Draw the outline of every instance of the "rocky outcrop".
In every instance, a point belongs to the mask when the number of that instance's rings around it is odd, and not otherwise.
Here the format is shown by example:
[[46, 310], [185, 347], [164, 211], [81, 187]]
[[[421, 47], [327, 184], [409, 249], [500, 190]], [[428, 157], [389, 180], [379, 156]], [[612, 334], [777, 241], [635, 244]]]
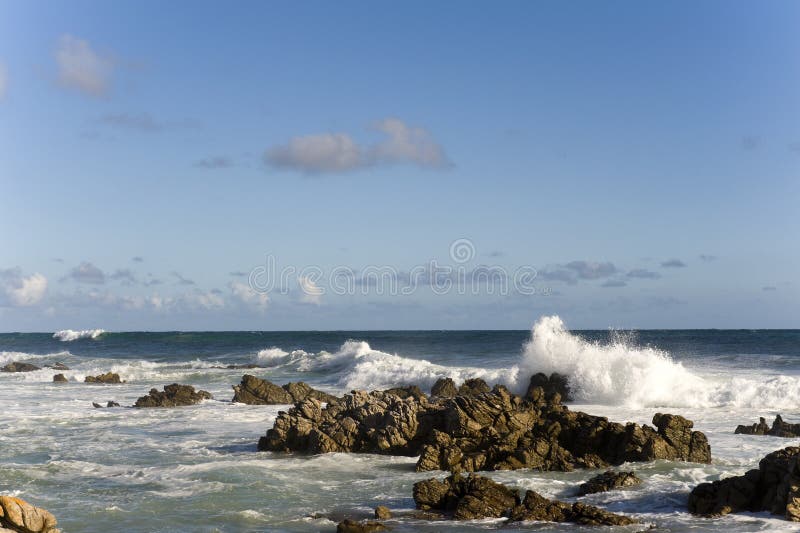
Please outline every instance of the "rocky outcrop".
[[115, 384], [120, 384], [125, 382], [120, 379], [120, 375], [116, 373], [109, 372], [95, 376], [86, 376], [84, 380], [85, 383]]
[[21, 533], [60, 533], [56, 526], [57, 522], [54, 516], [49, 512], [45, 510], [34, 506], [19, 498], [7, 496], [0, 496], [0, 531], [7, 531]]
[[760, 417], [758, 424], [754, 424], [750, 426], [742, 425], [737, 426], [734, 434], [761, 435], [765, 435], [789, 438], [795, 438], [800, 436], [800, 423], [794, 424], [784, 422], [781, 415], [777, 415], [771, 427], [766, 424], [765, 418]]
[[57, 374], [53, 376], [53, 382], [58, 383], [63, 383], [68, 382], [68, 380], [64, 374]]
[[439, 378], [434, 384], [431, 389], [431, 397], [448, 398], [455, 397], [458, 393], [458, 390], [453, 379], [449, 378]]
[[233, 402], [254, 405], [274, 405], [298, 403], [310, 398], [316, 399], [322, 402], [330, 402], [335, 401], [337, 397], [312, 388], [304, 382], [289, 383], [279, 386], [269, 381], [260, 379], [251, 375], [244, 375], [240, 384], [233, 387], [234, 391]]
[[417, 400], [421, 400], [427, 397], [423, 391], [419, 387], [415, 385], [399, 387], [384, 390], [383, 393], [393, 394], [403, 399], [411, 397]]
[[585, 495], [638, 485], [643, 481], [639, 479], [632, 470], [627, 472], [609, 470], [592, 478], [579, 486], [579, 495]]
[[388, 528], [379, 522], [371, 521], [356, 521], [349, 519], [345, 519], [337, 525], [337, 533], [370, 533], [382, 531], [386, 531]]
[[691, 513], [709, 516], [715, 516], [744, 511], [751, 512], [768, 511], [773, 514], [780, 515], [791, 521], [800, 521], [800, 465], [797, 460], [800, 455], [800, 447], [788, 447], [768, 454], [760, 461], [758, 469], [752, 469], [741, 476], [737, 476], [699, 485], [692, 490], [689, 497], [688, 508]]
[[572, 401], [572, 397], [567, 377], [558, 373], [552, 373], [549, 377], [543, 373], [537, 373], [532, 376], [526, 393], [526, 397], [530, 396], [536, 388], [540, 388], [544, 391], [546, 398], [552, 398], [555, 394], [559, 395], [562, 401]]
[[439, 470], [470, 471], [527, 468], [566, 471], [576, 468], [600, 468], [632, 461], [647, 461], [658, 459], [710, 462], [710, 449], [704, 434], [692, 430], [692, 422], [676, 415], [656, 414], [653, 419], [656, 428], [630, 423], [626, 425], [610, 422], [606, 418], [570, 411], [561, 404], [557, 393], [548, 399], [540, 386], [529, 391], [528, 400], [512, 394], [500, 385], [488, 392], [461, 394], [455, 397], [432, 400], [399, 397], [385, 392], [354, 391], [323, 409], [319, 401], [312, 399], [301, 402], [287, 412], [280, 412], [273, 426], [259, 442], [259, 449], [267, 451], [319, 453], [338, 452], [377, 453], [412, 456], [419, 455], [417, 471]]
[[393, 516], [389, 508], [381, 505], [376, 507], [374, 511], [374, 515], [376, 519], [385, 520], [389, 519]]
[[193, 386], [174, 384], [164, 386], [163, 392], [156, 389], [151, 389], [148, 395], [140, 397], [136, 402], [134, 407], [141, 408], [166, 407], [187, 406], [196, 404], [204, 400], [212, 398], [212, 395], [206, 391], [200, 390], [195, 390]]
[[0, 371], [5, 372], [29, 372], [39, 370], [41, 370], [41, 368], [35, 365], [27, 363], [21, 362], [11, 362], [1, 368], [0, 367]]
[[489, 392], [491, 389], [485, 381], [479, 378], [472, 378], [464, 381], [458, 390], [458, 395], [465, 396], [475, 395]]
[[570, 522], [586, 525], [628, 525], [638, 522], [628, 517], [611, 513], [579, 502], [572, 504], [550, 500], [529, 489], [521, 499], [518, 490], [509, 488], [488, 478], [474, 474], [464, 477], [459, 474], [453, 474], [443, 480], [431, 479], [414, 483], [413, 495], [417, 508], [428, 511], [442, 511], [456, 520], [470, 520], [486, 518], [507, 518], [511, 521], [533, 521]]

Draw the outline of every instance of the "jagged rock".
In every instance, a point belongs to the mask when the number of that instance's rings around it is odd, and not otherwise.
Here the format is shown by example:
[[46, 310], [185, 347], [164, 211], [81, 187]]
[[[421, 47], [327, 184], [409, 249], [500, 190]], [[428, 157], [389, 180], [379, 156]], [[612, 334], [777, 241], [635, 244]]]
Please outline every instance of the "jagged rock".
[[21, 362], [11, 362], [1, 368], [0, 367], [0, 371], [5, 372], [29, 372], [39, 370], [41, 370], [41, 368], [35, 365], [27, 363]]
[[212, 395], [206, 391], [200, 390], [195, 391], [194, 387], [187, 385], [174, 384], [164, 386], [164, 391], [162, 392], [154, 388], [150, 390], [148, 395], [140, 397], [133, 406], [138, 408], [169, 407], [194, 405], [205, 399], [211, 399]]
[[638, 523], [631, 518], [611, 513], [598, 508], [580, 503], [571, 504], [550, 500], [533, 491], [527, 491], [524, 498], [520, 499], [519, 492], [485, 477], [473, 474], [465, 478], [459, 474], [453, 474], [441, 481], [433, 478], [415, 483], [413, 490], [413, 495], [417, 509], [442, 511], [450, 514], [454, 520], [466, 520], [507, 517], [511, 521], [533, 521], [572, 522], [585, 525], [625, 525]]
[[572, 401], [570, 390], [567, 377], [558, 373], [552, 373], [549, 377], [542, 373], [537, 373], [532, 376], [525, 397], [530, 399], [536, 387], [542, 388], [547, 398], [552, 398], [554, 394], [558, 394], [562, 401]]
[[695, 514], [713, 516], [744, 511], [752, 512], [767, 511], [777, 515], [781, 515], [792, 521], [800, 521], [800, 464], [797, 459], [800, 455], [800, 447], [788, 447], [769, 454], [760, 460], [758, 469], [751, 469], [743, 475], [728, 478], [708, 483], [703, 483], [695, 487], [690, 494], [688, 504], [689, 511]]
[[336, 397], [312, 388], [304, 382], [289, 383], [279, 386], [269, 381], [260, 379], [251, 375], [244, 375], [240, 384], [233, 387], [234, 391], [233, 402], [243, 403], [251, 405], [273, 405], [298, 403], [309, 398], [313, 398], [323, 402], [335, 402]]
[[389, 508], [385, 506], [377, 506], [374, 511], [375, 518], [382, 520], [386, 520], [391, 518], [392, 514]]
[[68, 382], [68, 380], [64, 374], [57, 374], [53, 376], [53, 382], [58, 383], [63, 383]]
[[579, 495], [584, 495], [607, 491], [615, 489], [637, 485], [643, 482], [637, 477], [633, 471], [627, 472], [609, 470], [592, 478], [579, 486]]
[[9, 530], [13, 532], [24, 533], [60, 533], [56, 526], [57, 522], [54, 516], [49, 512], [45, 510], [34, 506], [19, 498], [7, 496], [0, 496], [0, 531], [4, 531]]
[[403, 399], [411, 397], [417, 400], [421, 400], [423, 398], [428, 398], [425, 394], [419, 387], [415, 385], [410, 385], [412, 386], [398, 387], [384, 390], [383, 393], [393, 394]]
[[84, 380], [85, 383], [91, 383], [114, 384], [120, 384], [125, 382], [120, 379], [120, 375], [116, 373], [109, 372], [95, 376], [86, 376]]
[[55, 370], [59, 370], [63, 371], [70, 370], [70, 368], [64, 364], [60, 362], [58, 362], [52, 365], [45, 365], [49, 368]]
[[431, 397], [448, 398], [452, 398], [458, 394], [458, 390], [453, 379], [449, 378], [439, 378], [434, 384], [431, 389]]
[[766, 424], [766, 419], [760, 416], [759, 423], [751, 426], [738, 425], [734, 434], [763, 435], [774, 436], [788, 438], [795, 438], [800, 436], [800, 423], [794, 424], [784, 422], [781, 415], [777, 415], [771, 427]]
[[379, 522], [369, 521], [364, 521], [360, 522], [349, 519], [345, 519], [337, 525], [337, 533], [369, 533], [381, 531], [385, 531], [388, 528]]
[[646, 461], [661, 459], [710, 462], [710, 449], [704, 434], [692, 430], [692, 422], [680, 416], [656, 414], [652, 421], [658, 428], [609, 422], [606, 418], [570, 411], [559, 403], [560, 395], [556, 393], [548, 400], [542, 388], [537, 387], [530, 391], [528, 400], [512, 394], [502, 386], [496, 386], [492, 391], [438, 399], [434, 402], [410, 397], [403, 399], [385, 392], [354, 391], [323, 409], [320, 402], [312, 399], [301, 402], [287, 412], [280, 412], [273, 426], [259, 442], [259, 449], [267, 451], [319, 453], [336, 452], [376, 453], [418, 456], [417, 471], [438, 470], [469, 471], [527, 468], [542, 470], [571, 470], [575, 468], [600, 468], [632, 461]]
[[106, 407], [110, 408], [119, 407], [120, 407], [120, 404], [116, 402], [112, 401], [108, 401]]
[[464, 381], [458, 390], [458, 395], [464, 396], [469, 395], [475, 395], [487, 392], [489, 392], [491, 389], [485, 381], [479, 378], [472, 378]]

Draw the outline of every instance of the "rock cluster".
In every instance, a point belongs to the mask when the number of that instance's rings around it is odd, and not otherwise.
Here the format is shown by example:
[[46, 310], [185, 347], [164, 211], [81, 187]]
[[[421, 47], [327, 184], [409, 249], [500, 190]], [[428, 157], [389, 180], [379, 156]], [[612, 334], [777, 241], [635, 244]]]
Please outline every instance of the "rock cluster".
[[474, 474], [464, 477], [457, 473], [451, 475], [443, 480], [431, 479], [414, 483], [413, 495], [417, 508], [424, 510], [442, 511], [450, 515], [456, 520], [469, 520], [487, 518], [507, 518], [511, 521], [532, 521], [571, 522], [583, 525], [628, 525], [638, 522], [628, 517], [611, 513], [596, 507], [577, 502], [573, 504], [550, 500], [529, 489], [521, 499], [518, 490], [511, 489], [488, 478]]
[[95, 376], [86, 376], [84, 380], [85, 383], [117, 384], [125, 383], [123, 382], [120, 377], [117, 373], [109, 372]]
[[291, 404], [303, 401], [309, 398], [313, 398], [323, 402], [330, 402], [336, 400], [334, 396], [312, 388], [304, 382], [289, 383], [279, 386], [269, 381], [260, 379], [249, 374], [243, 376], [240, 384], [233, 386], [234, 394], [232, 401], [252, 405], [268, 405]]
[[768, 454], [760, 461], [758, 469], [752, 469], [741, 476], [737, 476], [699, 485], [693, 489], [689, 496], [688, 507], [689, 511], [695, 514], [713, 516], [744, 511], [754, 512], [765, 511], [782, 516], [792, 521], [800, 521], [800, 464], [797, 459], [800, 455], [800, 447], [788, 447]]
[[19, 533], [57, 533], [60, 531], [55, 527], [57, 522], [54, 516], [49, 512], [45, 510], [34, 506], [21, 499], [9, 496], [0, 496], [0, 532]]
[[643, 482], [637, 477], [633, 471], [626, 472], [609, 470], [592, 478], [579, 486], [579, 495], [584, 495], [602, 492], [637, 485]]
[[560, 394], [554, 393], [548, 397], [542, 387], [532, 387], [526, 399], [512, 394], [501, 385], [489, 390], [485, 383], [475, 380], [454, 398], [418, 399], [411, 396], [405, 398], [383, 391], [353, 391], [323, 409], [319, 401], [312, 398], [301, 402], [287, 412], [280, 412], [273, 426], [259, 442], [259, 449], [269, 451], [318, 453], [337, 452], [376, 453], [413, 456], [419, 455], [417, 470], [471, 471], [526, 468], [567, 471], [577, 467], [598, 468], [630, 461], [647, 461], [657, 459], [681, 460], [710, 463], [710, 448], [704, 434], [692, 430], [692, 422], [676, 415], [656, 414], [653, 419], [654, 428], [630, 423], [626, 425], [610, 422], [606, 418], [570, 411], [560, 403]]
[[754, 424], [750, 426], [742, 425], [737, 426], [734, 434], [761, 435], [765, 435], [789, 438], [795, 438], [800, 436], [800, 423], [794, 424], [784, 422], [781, 415], [777, 415], [771, 427], [766, 423], [765, 418], [760, 417], [758, 424]]
[[197, 404], [203, 400], [212, 398], [212, 395], [206, 391], [200, 390], [195, 390], [193, 386], [174, 384], [164, 386], [164, 391], [162, 392], [154, 388], [150, 390], [148, 395], [140, 397], [135, 403], [134, 407], [140, 408], [165, 407], [185, 406]]
[[41, 368], [35, 365], [29, 363], [19, 362], [11, 362], [0, 368], [0, 371], [5, 372], [29, 372], [39, 370], [41, 370]]

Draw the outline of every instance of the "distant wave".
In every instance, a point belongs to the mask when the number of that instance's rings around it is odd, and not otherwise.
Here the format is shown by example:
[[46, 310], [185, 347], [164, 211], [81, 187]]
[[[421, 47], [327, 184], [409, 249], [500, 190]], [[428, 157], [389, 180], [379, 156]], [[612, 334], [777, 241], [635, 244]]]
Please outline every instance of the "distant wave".
[[106, 332], [102, 329], [82, 330], [72, 330], [68, 329], [58, 331], [53, 334], [53, 338], [56, 338], [63, 342], [67, 342], [85, 338], [90, 338], [94, 339]]

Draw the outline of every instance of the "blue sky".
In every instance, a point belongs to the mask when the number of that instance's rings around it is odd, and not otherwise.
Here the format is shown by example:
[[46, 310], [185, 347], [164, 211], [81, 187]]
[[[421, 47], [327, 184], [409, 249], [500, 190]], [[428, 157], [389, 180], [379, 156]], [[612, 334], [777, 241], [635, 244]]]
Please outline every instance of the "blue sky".
[[[560, 314], [571, 328], [798, 327], [800, 248], [800, 45], [796, 37], [800, 8], [797, 2], [401, 2], [217, 2], [2, 2], [0, 12], [0, 330], [107, 329], [526, 329], [541, 314]], [[430, 261], [454, 270], [442, 275], [460, 286], [484, 266], [500, 276], [474, 290], [432, 291]], [[415, 289], [403, 294], [380, 293], [369, 278], [369, 267], [392, 273], [403, 286], [420, 264], [429, 268]], [[289, 266], [285, 290], [260, 291], [247, 275], [267, 263], [273, 257], [277, 273]], [[332, 291], [330, 274], [351, 269], [355, 290]], [[510, 281], [520, 269], [537, 274], [522, 292]], [[450, 256], [455, 240], [466, 246], [467, 258]]]

